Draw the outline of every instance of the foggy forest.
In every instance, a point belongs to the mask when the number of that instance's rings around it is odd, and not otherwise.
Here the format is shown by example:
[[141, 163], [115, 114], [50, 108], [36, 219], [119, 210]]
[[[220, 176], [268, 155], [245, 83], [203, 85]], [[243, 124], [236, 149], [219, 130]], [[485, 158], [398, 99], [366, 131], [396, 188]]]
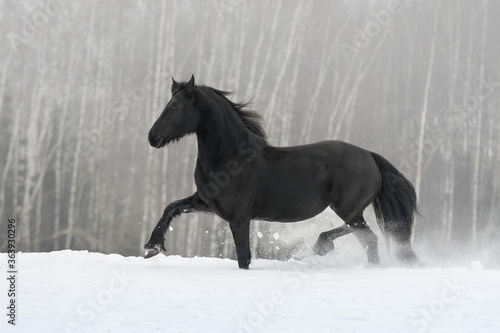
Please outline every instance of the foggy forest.
[[[159, 150], [150, 147], [146, 135], [170, 97], [171, 77], [185, 82], [194, 74], [197, 83], [232, 92], [231, 101], [251, 100], [253, 108], [263, 116], [270, 145], [289, 146], [334, 139], [346, 141], [385, 156], [414, 184], [418, 197], [419, 210], [413, 239], [417, 253], [431, 261], [462, 260], [482, 260], [484, 264], [499, 265], [500, 237], [500, 21], [500, 1], [413, 0], [378, 0], [174, 1], [119, 0], [107, 1], [24, 1], [0, 0], [0, 246], [6, 248], [7, 220], [17, 220], [17, 249], [27, 252], [69, 249], [142, 256], [143, 246], [168, 203], [192, 194], [195, 189], [193, 174], [198, 150], [194, 135]], [[214, 215], [186, 214], [174, 220], [164, 242], [169, 255], [235, 258], [234, 242], [227, 223]], [[288, 224], [252, 221], [251, 242], [253, 257], [286, 260], [299, 250], [310, 248], [320, 232], [343, 223], [333, 212], [327, 211], [311, 220]], [[365, 212], [368, 223], [376, 225], [371, 207]]]

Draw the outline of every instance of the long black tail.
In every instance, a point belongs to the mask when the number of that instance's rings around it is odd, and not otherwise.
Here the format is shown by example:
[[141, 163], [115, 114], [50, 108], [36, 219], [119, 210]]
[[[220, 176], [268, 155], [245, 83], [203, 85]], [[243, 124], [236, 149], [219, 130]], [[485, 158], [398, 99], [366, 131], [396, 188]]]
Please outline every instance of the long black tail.
[[415, 190], [412, 184], [393, 165], [380, 155], [372, 152], [372, 155], [380, 171], [382, 178], [382, 184], [381, 189], [373, 204], [378, 224], [382, 231], [392, 238], [397, 244], [396, 254], [399, 259], [407, 262], [414, 263], [419, 262], [411, 247], [411, 237], [413, 229], [414, 216], [417, 211], [417, 198]]

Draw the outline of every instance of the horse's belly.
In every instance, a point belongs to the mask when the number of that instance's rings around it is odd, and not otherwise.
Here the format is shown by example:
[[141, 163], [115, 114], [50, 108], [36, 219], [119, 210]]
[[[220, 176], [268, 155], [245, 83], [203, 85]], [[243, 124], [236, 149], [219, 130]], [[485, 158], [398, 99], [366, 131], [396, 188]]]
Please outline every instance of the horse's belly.
[[289, 209], [282, 209], [272, 210], [258, 214], [253, 218], [259, 220], [271, 221], [282, 222], [296, 222], [306, 220], [311, 218], [323, 212], [327, 205], [324, 205], [323, 207], [315, 209], [311, 209], [311, 207], [305, 207], [298, 211], [294, 208], [290, 207]]
[[297, 222], [306, 220], [312, 218], [325, 210], [326, 206], [321, 209], [314, 211], [308, 210], [307, 212], [303, 211], [298, 213], [294, 212], [287, 212], [281, 211], [274, 214], [262, 214], [265, 216], [257, 216], [252, 219], [274, 222], [285, 222], [283, 223], [292, 222]]
[[261, 194], [256, 202], [254, 209], [254, 217], [261, 220], [284, 222], [293, 222], [300, 221], [311, 218], [319, 214], [327, 208], [329, 204], [328, 197], [328, 192], [318, 187], [319, 188], [309, 189], [304, 188], [298, 191], [295, 189], [289, 188], [279, 192], [273, 191]]

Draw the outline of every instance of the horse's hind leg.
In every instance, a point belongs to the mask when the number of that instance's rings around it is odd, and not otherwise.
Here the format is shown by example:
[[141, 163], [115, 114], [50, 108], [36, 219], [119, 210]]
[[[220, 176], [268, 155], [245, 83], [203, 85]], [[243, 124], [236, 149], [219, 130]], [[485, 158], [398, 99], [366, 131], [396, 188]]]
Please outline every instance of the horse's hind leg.
[[352, 233], [356, 237], [366, 251], [368, 262], [372, 264], [379, 264], [380, 262], [378, 251], [378, 237], [375, 235], [361, 215], [353, 219], [340, 227], [321, 233], [313, 249], [316, 254], [325, 255], [334, 249], [334, 245], [333, 241], [337, 238]]
[[375, 234], [370, 228], [362, 216], [354, 222], [350, 222], [347, 224], [352, 231], [354, 235], [358, 240], [366, 251], [368, 262], [372, 264], [379, 264], [380, 262], [378, 251], [378, 238]]
[[313, 248], [314, 252], [319, 255], [326, 255], [334, 249], [334, 245], [333, 241], [337, 238], [348, 234], [354, 231], [346, 225], [327, 231], [321, 233], [318, 239]]

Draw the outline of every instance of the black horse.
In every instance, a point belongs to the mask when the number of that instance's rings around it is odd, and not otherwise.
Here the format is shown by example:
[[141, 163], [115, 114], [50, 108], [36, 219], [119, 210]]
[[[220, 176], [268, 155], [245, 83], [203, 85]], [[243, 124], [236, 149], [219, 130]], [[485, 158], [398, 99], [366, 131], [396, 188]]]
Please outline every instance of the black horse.
[[251, 258], [249, 239], [249, 228], [251, 219], [285, 222], [295, 222], [313, 217], [329, 206], [345, 222], [343, 226], [321, 233], [314, 247], [315, 254], [325, 255], [334, 248], [333, 240], [353, 232], [366, 251], [369, 263], [379, 263], [377, 238], [364, 219], [363, 211], [369, 204], [373, 204], [379, 226], [397, 244], [396, 255], [402, 261], [416, 263], [417, 259], [411, 248], [413, 217], [416, 210], [416, 195], [412, 184], [392, 165], [380, 155], [341, 141], [326, 141], [295, 147], [274, 147], [268, 144], [260, 116], [255, 112], [246, 110], [246, 103], [234, 103], [227, 98], [228, 93], [205, 86], [195, 86], [193, 75], [189, 82], [179, 83], [174, 80], [171, 87], [172, 97], [149, 133], [149, 141], [152, 147], [160, 148], [191, 133], [197, 134], [198, 154], [194, 177], [197, 190], [192, 196], [171, 203], [166, 207], [145, 248], [147, 259], [164, 250], [164, 236], [173, 218], [183, 213], [198, 212], [214, 213], [229, 222], [235, 243], [239, 268], [248, 269]]

